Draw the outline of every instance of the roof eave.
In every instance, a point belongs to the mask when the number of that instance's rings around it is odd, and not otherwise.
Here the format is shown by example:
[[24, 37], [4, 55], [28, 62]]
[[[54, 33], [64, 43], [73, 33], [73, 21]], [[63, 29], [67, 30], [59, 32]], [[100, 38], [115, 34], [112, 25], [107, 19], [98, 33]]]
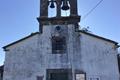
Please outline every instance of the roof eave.
[[115, 41], [102, 37], [88, 32], [81, 30], [78, 31], [89, 35], [103, 40], [108, 41], [115, 44], [116, 45], [120, 44], [119, 43]]
[[4, 51], [8, 51], [6, 48], [15, 44], [24, 40], [33, 36], [37, 34], [39, 34], [39, 32], [34, 32], [36, 33], [31, 33], [31, 34], [21, 39], [11, 43], [3, 47], [2, 47]]

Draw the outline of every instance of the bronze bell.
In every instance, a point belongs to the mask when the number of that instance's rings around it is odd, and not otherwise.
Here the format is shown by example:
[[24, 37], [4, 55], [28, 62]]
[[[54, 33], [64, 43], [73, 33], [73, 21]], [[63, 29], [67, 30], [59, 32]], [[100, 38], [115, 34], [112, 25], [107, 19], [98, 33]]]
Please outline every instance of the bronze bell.
[[51, 2], [50, 7], [51, 8], [55, 8], [54, 1], [53, 0], [49, 1]]
[[62, 0], [63, 4], [62, 8], [61, 6], [62, 10], [68, 10], [70, 8], [68, 4], [68, 0]]

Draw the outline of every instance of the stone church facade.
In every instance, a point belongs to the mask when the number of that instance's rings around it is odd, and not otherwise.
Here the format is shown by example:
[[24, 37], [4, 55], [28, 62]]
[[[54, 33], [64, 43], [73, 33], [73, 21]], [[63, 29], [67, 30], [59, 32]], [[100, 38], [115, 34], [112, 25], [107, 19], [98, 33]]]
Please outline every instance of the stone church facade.
[[[38, 17], [38, 21], [40, 24], [40, 31], [32, 34], [24, 38], [3, 47], [6, 53], [5, 57], [4, 70], [3, 80], [63, 80], [61, 79], [68, 80], [119, 80], [119, 74], [117, 57], [118, 51], [117, 52], [118, 44], [118, 43], [114, 41], [104, 38], [88, 32], [81, 30], [79, 30], [79, 27], [78, 22], [80, 22], [80, 17], [77, 13], [77, 0], [75, 0], [69, 1], [70, 6], [70, 7], [65, 3], [69, 2], [66, 0], [60, 0], [52, 1], [54, 0], [49, 1], [52, 7], [50, 8], [53, 8], [55, 3], [57, 4], [57, 15], [56, 17], [48, 18], [48, 1], [46, 0], [41, 0], [40, 10], [40, 17]], [[70, 16], [61, 17], [61, 8], [60, 8], [63, 3], [63, 5], [62, 9], [66, 11], [69, 7], [70, 9]]]

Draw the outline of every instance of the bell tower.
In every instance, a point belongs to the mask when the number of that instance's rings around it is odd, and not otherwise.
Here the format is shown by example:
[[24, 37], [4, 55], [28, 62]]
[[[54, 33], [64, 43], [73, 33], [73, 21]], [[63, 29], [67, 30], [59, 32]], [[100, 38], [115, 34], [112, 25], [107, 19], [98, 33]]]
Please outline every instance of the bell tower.
[[[53, 25], [60, 25], [69, 24], [73, 24], [77, 25], [78, 23], [79, 21], [80, 23], [80, 16], [78, 15], [77, 4], [77, 0], [40, 0], [40, 15], [37, 19], [39, 23], [39, 29], [42, 34], [43, 29], [42, 31], [42, 29], [44, 25], [52, 24]], [[48, 15], [48, 6], [50, 6], [50, 8], [55, 8], [56, 7], [56, 12], [58, 14], [54, 17], [49, 18]], [[64, 11], [70, 10], [70, 15], [68, 16], [63, 16], [65, 17], [61, 16], [61, 10], [65, 10]], [[56, 3], [56, 6], [55, 5]]]
[[[78, 33], [79, 28], [78, 24], [80, 21], [80, 16], [78, 15], [77, 4], [77, 0], [40, 0], [40, 16], [37, 18], [39, 23], [39, 28], [41, 35], [39, 36], [41, 36], [39, 41], [43, 40], [42, 41], [40, 45], [42, 48], [40, 52], [45, 55], [46, 58], [44, 58], [46, 62], [44, 62], [45, 66], [42, 69], [46, 71], [45, 78], [46, 76], [46, 80], [63, 80], [61, 79], [68, 80], [75, 80], [75, 72], [77, 69], [81, 71], [82, 70], [81, 66], [76, 65], [74, 62], [81, 65], [81, 61], [74, 57], [80, 57], [80, 44], [79, 31]], [[55, 17], [48, 17], [48, 14], [49, 8], [56, 8], [56, 13], [57, 13]], [[70, 10], [70, 15], [68, 16], [62, 16], [61, 14], [62, 10], [65, 11]]]

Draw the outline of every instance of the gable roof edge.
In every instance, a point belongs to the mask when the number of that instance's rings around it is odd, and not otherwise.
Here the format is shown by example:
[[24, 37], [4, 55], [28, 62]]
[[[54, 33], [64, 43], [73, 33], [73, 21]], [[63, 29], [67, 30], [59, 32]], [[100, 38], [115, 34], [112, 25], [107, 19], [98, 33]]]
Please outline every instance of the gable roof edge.
[[110, 39], [105, 38], [94, 34], [81, 30], [79, 30], [79, 32], [92, 36], [103, 40], [108, 41], [115, 44], [116, 45], [118, 45], [118, 42], [114, 41]]
[[36, 33], [31, 33], [31, 34], [23, 38], [11, 43], [1, 48], [5, 49], [3, 50], [6, 51], [6, 48], [15, 44], [27, 39], [37, 34], [41, 34], [38, 32], [34, 32]]

